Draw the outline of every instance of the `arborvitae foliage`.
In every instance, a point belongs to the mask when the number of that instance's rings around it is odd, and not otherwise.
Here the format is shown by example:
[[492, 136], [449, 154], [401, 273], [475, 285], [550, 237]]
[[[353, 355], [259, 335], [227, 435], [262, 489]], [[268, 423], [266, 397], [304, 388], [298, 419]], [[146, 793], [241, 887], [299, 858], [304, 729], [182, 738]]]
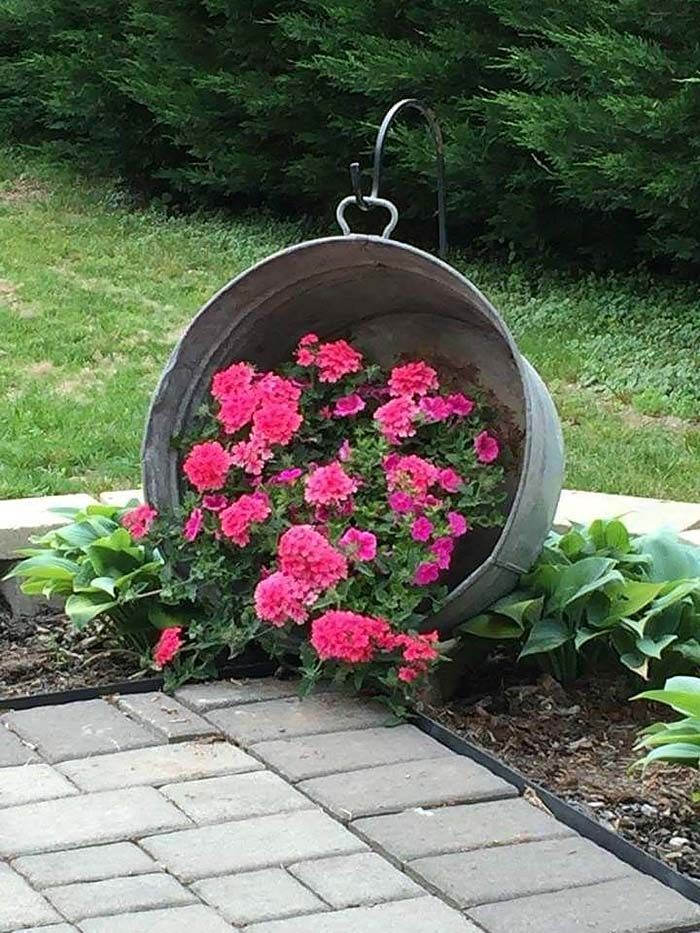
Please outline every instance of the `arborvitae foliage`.
[[[445, 130], [451, 232], [456, 242], [506, 246], [520, 252], [546, 250], [614, 265], [650, 257], [700, 260], [700, 0], [439, 0], [81, 0], [0, 0], [0, 132], [16, 137], [51, 138], [85, 151], [93, 162], [167, 186], [193, 202], [271, 206], [296, 215], [329, 211], [349, 189], [347, 166], [357, 156], [367, 168], [377, 125], [387, 107], [402, 96], [420, 96], [433, 103]], [[430, 219], [434, 211], [434, 158], [430, 138], [415, 116], [407, 116], [391, 138], [383, 193], [395, 199], [405, 219]]]

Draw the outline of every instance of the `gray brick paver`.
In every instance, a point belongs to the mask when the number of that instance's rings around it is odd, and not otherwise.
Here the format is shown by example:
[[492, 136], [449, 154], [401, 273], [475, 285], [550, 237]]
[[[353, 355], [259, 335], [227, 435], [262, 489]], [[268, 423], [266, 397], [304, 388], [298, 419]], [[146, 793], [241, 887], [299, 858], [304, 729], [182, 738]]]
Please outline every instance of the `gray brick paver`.
[[521, 798], [434, 808], [415, 807], [396, 814], [365, 818], [354, 821], [351, 828], [378, 850], [402, 863], [422, 857], [549, 838], [556, 838], [576, 835], [573, 830]]
[[83, 790], [93, 792], [139, 785], [159, 785], [181, 780], [201, 778], [218, 775], [258, 770], [262, 767], [259, 762], [241, 750], [225, 742], [204, 743], [188, 742], [127, 751], [109, 755], [67, 761], [58, 765], [58, 769]]
[[369, 905], [411, 897], [418, 897], [425, 893], [419, 885], [379, 855], [372, 852], [302, 862], [289, 866], [290, 873], [301, 880], [335, 909]]
[[59, 922], [63, 919], [45, 899], [42, 895], [34, 891], [26, 881], [10, 867], [0, 863], [0, 933], [13, 933], [22, 927]]
[[331, 693], [322, 693], [303, 699], [296, 697], [236, 706], [207, 713], [207, 718], [232, 740], [244, 747], [265, 741], [329, 733], [334, 733], [385, 725], [389, 717], [387, 709], [376, 703], [357, 700]]
[[132, 842], [123, 842], [21, 857], [14, 860], [12, 866], [19, 872], [36, 888], [74, 884], [80, 882], [100, 881], [111, 877], [124, 877], [150, 873], [156, 871], [156, 866], [152, 859]]
[[42, 757], [53, 763], [85, 756], [99, 755], [159, 744], [164, 741], [162, 737], [127, 718], [113, 706], [101, 699], [96, 699], [53, 706], [14, 711], [6, 716], [7, 723], [19, 736], [35, 746]]
[[161, 793], [176, 804], [179, 808], [199, 825], [226, 822], [290, 811], [314, 809], [315, 804], [276, 774], [263, 770], [254, 772], [167, 785], [160, 788]]
[[41, 760], [36, 750], [21, 741], [19, 737], [9, 730], [8, 716], [1, 716], [0, 721], [0, 768], [24, 765]]
[[35, 926], [30, 928], [23, 928], [15, 933], [75, 933], [78, 927], [63, 923], [58, 924], [52, 924], [48, 926], [43, 925], [39, 927]]
[[51, 766], [46, 764], [30, 764], [22, 766], [4, 768], [0, 769], [0, 808], [20, 805], [32, 802], [78, 794], [77, 788], [61, 774]]
[[120, 841], [154, 833], [192, 826], [190, 820], [152, 787], [137, 787], [121, 790], [64, 798], [0, 810], [0, 858], [5, 858], [86, 846], [91, 844]]
[[364, 850], [368, 847], [356, 836], [323, 813], [317, 810], [286, 813], [155, 836], [143, 839], [140, 844], [157, 861], [184, 882], [249, 870], [292, 863], [309, 858], [342, 854]]
[[590, 841], [579, 837], [569, 837], [565, 839], [547, 840], [424, 858], [409, 863], [409, 871], [437, 892], [446, 896], [460, 908], [486, 903], [509, 900], [533, 894], [562, 890], [618, 878], [633, 873], [634, 869]]
[[188, 906], [135, 912], [121, 915], [84, 920], [79, 923], [79, 928], [82, 933], [231, 933], [232, 927], [227, 923], [212, 909], [203, 905]]
[[226, 681], [187, 685], [176, 690], [174, 695], [177, 700], [202, 715], [212, 710], [245, 704], [297, 696], [299, 690], [298, 681], [285, 681], [268, 678], [261, 678], [244, 681]]
[[275, 868], [216, 878], [206, 879], [193, 884], [192, 888], [204, 901], [216, 909], [227, 920], [235, 925], [243, 925], [267, 920], [320, 912], [328, 909], [327, 905], [283, 869]]
[[[304, 917], [253, 924], [246, 928], [246, 933], [480, 933], [476, 926], [459, 913], [434, 897], [425, 896], [418, 898], [392, 902], [370, 907], [359, 907]], [[523, 933], [514, 927], [508, 933]]]
[[476, 801], [492, 800], [518, 796], [515, 788], [467, 758], [451, 754], [446, 757], [417, 761], [410, 761], [304, 781], [298, 785], [300, 790], [321, 804], [339, 819], [346, 821], [362, 817], [394, 812], [413, 807], [428, 807]]
[[594, 933], [677, 933], [694, 930], [700, 920], [700, 907], [654, 879], [637, 872], [622, 879], [554, 893], [543, 894], [472, 908], [467, 913], [488, 933]]
[[116, 702], [119, 709], [131, 718], [161, 734], [170, 742], [179, 742], [218, 734], [217, 730], [202, 717], [173, 698], [159, 692], [132, 694], [118, 697]]
[[[360, 729], [352, 731], [265, 742], [253, 746], [251, 751], [258, 757], [289, 780], [295, 782], [336, 773], [345, 773], [401, 761], [452, 757], [450, 750], [411, 725], [403, 725], [388, 729], [384, 727]], [[347, 777], [346, 784], [358, 783], [356, 778]]]
[[198, 902], [196, 897], [169, 875], [162, 873], [154, 873], [123, 878], [119, 877], [100, 881], [67, 885], [45, 889], [44, 895], [63, 916], [72, 921], [78, 921], [97, 916], [115, 915], [142, 910], [185, 905]]

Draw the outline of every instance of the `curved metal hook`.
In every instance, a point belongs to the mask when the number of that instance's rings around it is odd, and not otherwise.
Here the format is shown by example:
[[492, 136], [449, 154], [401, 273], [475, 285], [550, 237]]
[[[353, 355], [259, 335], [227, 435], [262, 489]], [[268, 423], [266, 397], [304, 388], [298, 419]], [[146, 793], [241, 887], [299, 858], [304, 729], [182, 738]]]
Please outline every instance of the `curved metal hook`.
[[[390, 201], [385, 199], [369, 196], [364, 199], [364, 205], [363, 210], [368, 210], [372, 207], [383, 207], [389, 212], [390, 218], [382, 233], [382, 238], [388, 238], [396, 226], [399, 218], [398, 211], [395, 205]], [[346, 196], [338, 205], [336, 211], [336, 218], [344, 236], [350, 235], [351, 231], [349, 226], [344, 216], [346, 207], [357, 202], [354, 196]]]
[[[375, 143], [373, 164], [371, 198], [378, 199], [382, 175], [384, 152], [388, 131], [398, 114], [405, 109], [413, 109], [422, 114], [430, 129], [435, 143], [436, 159], [438, 230], [439, 240], [439, 254], [444, 260], [447, 250], [445, 187], [444, 145], [441, 129], [433, 113], [427, 105], [418, 99], [403, 99], [392, 106], [386, 114], [379, 129]], [[359, 162], [353, 162], [350, 166], [351, 181], [356, 204], [363, 211], [368, 210], [368, 198], [363, 195]]]

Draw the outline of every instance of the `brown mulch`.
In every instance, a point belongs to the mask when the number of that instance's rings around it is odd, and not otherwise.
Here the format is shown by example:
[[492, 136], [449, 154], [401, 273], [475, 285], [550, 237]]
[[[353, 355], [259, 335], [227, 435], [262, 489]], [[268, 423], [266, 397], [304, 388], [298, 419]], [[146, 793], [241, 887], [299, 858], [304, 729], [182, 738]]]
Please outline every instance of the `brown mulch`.
[[693, 804], [692, 793], [700, 788], [700, 777], [695, 769], [665, 765], [652, 765], [644, 775], [628, 768], [640, 756], [633, 751], [637, 730], [664, 717], [664, 710], [658, 705], [627, 700], [640, 689], [623, 676], [603, 676], [563, 687], [547, 675], [526, 675], [502, 669], [473, 678], [466, 695], [439, 706], [430, 706], [425, 711], [439, 722], [470, 740], [653, 855], [694, 878], [700, 879], [700, 805]]
[[87, 626], [80, 632], [75, 632], [63, 612], [47, 608], [41, 610], [31, 617], [13, 618], [8, 608], [0, 602], [0, 700], [22, 696], [114, 683], [140, 676], [137, 658], [124, 653], [111, 638], [107, 627], [101, 622], [95, 622]]

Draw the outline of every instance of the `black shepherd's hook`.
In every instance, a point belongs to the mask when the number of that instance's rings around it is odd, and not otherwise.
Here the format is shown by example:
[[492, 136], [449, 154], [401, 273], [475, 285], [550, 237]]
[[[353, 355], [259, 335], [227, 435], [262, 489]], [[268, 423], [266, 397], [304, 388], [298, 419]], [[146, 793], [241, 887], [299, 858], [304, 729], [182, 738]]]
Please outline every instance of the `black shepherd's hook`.
[[[441, 129], [433, 113], [424, 103], [417, 99], [405, 99], [394, 104], [386, 114], [379, 129], [375, 143], [370, 200], [379, 198], [385, 144], [388, 131], [391, 125], [400, 112], [405, 109], [414, 109], [421, 113], [430, 128], [435, 143], [436, 159], [438, 227], [439, 239], [439, 254], [441, 258], [446, 259], [447, 247], [444, 147]], [[367, 203], [363, 194], [359, 162], [353, 162], [350, 166], [351, 181], [356, 203], [361, 210], [368, 211], [372, 205]]]

